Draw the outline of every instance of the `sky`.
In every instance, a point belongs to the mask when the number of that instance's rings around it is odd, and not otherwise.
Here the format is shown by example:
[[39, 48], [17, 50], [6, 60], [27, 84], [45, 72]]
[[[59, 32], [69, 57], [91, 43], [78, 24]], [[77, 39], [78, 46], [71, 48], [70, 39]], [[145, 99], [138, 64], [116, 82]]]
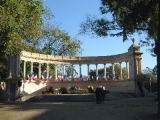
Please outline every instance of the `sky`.
[[[47, 0], [43, 3], [48, 7], [49, 7], [54, 16], [53, 20], [50, 22], [54, 25], [58, 25], [61, 29], [66, 31], [72, 38], [76, 37], [77, 39], [81, 40], [82, 44], [82, 49], [83, 49], [81, 57], [82, 56], [99, 56], [114, 55], [124, 53], [128, 51], [128, 49], [132, 44], [132, 43], [131, 39], [134, 37], [136, 40], [136, 44], [138, 45], [140, 39], [144, 39], [145, 34], [140, 36], [138, 35], [132, 36], [128, 41], [123, 42], [122, 37], [102, 37], [104, 38], [98, 37], [94, 37], [87, 35], [79, 35], [80, 25], [84, 20], [85, 22], [86, 15], [95, 15], [100, 17], [100, 13], [99, 8], [101, 5], [101, 0]], [[142, 70], [147, 68], [148, 67], [152, 69], [156, 64], [156, 58], [151, 56], [149, 52], [146, 51], [147, 47], [143, 47], [141, 48], [142, 56]], [[87, 65], [82, 65], [82, 75], [87, 75]], [[96, 68], [93, 64], [89, 66], [92, 70]], [[103, 65], [99, 64], [101, 65], [98, 65], [98, 69], [103, 68]], [[79, 72], [79, 67], [78, 65], [74, 66], [76, 67], [77, 72]], [[125, 63], [122, 63], [122, 67], [125, 67]], [[111, 64], [107, 64], [106, 66], [111, 66]]]

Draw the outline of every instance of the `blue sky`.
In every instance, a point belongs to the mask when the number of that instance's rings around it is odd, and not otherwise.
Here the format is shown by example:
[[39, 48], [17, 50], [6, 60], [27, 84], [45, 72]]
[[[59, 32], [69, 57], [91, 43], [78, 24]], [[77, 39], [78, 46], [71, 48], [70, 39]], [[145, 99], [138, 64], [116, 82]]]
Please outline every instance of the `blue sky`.
[[[52, 21], [53, 26], [54, 25], [59, 25], [61, 29], [62, 29], [69, 33], [69, 34], [72, 38], [75, 37], [80, 40], [81, 40], [82, 44], [82, 46], [81, 46], [83, 50], [82, 52], [82, 56], [102, 56], [119, 54], [127, 52], [129, 47], [131, 46], [132, 42], [131, 40], [133, 37], [130, 38], [130, 40], [124, 42], [122, 41], [122, 37], [108, 37], [102, 38], [98, 37], [94, 38], [90, 36], [86, 35], [78, 35], [78, 34], [80, 27], [80, 23], [81, 23], [86, 20], [85, 19], [86, 15], [90, 14], [93, 15], [100, 16], [100, 13], [99, 8], [101, 4], [100, 0], [46, 0], [45, 5], [49, 7], [54, 15], [55, 16]], [[146, 67], [153, 68], [156, 64], [156, 58], [152, 57], [146, 50], [146, 47], [142, 47], [140, 52], [143, 52], [142, 59], [142, 70], [146, 68]], [[139, 36], [135, 34], [134, 38], [136, 39], [136, 43], [137, 45], [140, 39], [144, 39], [144, 35]], [[82, 65], [82, 73], [83, 75], [87, 75], [87, 67], [86, 65]], [[95, 69], [95, 65], [90, 65], [90, 69]], [[98, 68], [103, 68], [103, 65], [98, 65]], [[79, 66], [76, 66], [76, 69], [79, 73]], [[125, 63], [122, 63], [122, 66], [125, 66]], [[107, 64], [108, 67], [112, 64]]]

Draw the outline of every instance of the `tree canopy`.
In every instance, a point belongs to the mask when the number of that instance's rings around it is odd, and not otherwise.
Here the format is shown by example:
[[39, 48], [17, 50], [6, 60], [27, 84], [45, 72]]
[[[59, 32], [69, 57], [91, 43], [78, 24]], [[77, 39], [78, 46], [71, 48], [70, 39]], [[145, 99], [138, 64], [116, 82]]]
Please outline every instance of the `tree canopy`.
[[43, 53], [51, 55], [69, 56], [74, 56], [81, 53], [82, 49], [81, 48], [81, 44], [80, 40], [76, 39], [77, 38], [73, 38], [65, 31], [60, 29], [60, 28], [49, 26], [45, 26], [47, 27], [42, 28], [42, 35], [43, 37], [38, 41], [41, 41], [41, 45], [40, 46], [43, 52]]
[[94, 16], [87, 16], [86, 21], [81, 23], [80, 27], [81, 27], [80, 33], [85, 34], [88, 32], [90, 32], [99, 36], [109, 36], [107, 35], [114, 36], [123, 36], [123, 40], [127, 40], [129, 35], [131, 35], [136, 32], [142, 33], [140, 32], [145, 31], [148, 33], [149, 37], [156, 38], [157, 38], [158, 30], [158, 0], [147, 0], [149, 1], [143, 0], [129, 0], [131, 1], [125, 0], [121, 1], [117, 0], [101, 0], [102, 6], [101, 4], [100, 10], [101, 14], [107, 16], [108, 14], [112, 15], [108, 18], [104, 16], [101, 18], [97, 18]]
[[[53, 55], [64, 55], [64, 56], [68, 55], [72, 56], [76, 55], [81, 52], [81, 42], [75, 38], [73, 38], [66, 32], [57, 28], [59, 27], [55, 28], [44, 27], [48, 20], [53, 17], [53, 16], [49, 9], [45, 6], [44, 5], [44, 1], [42, 0], [1, 0], [0, 3], [0, 41], [1, 39], [0, 46], [0, 70], [1, 68], [0, 73], [1, 78], [6, 78], [7, 68], [7, 59], [9, 55], [14, 55], [18, 54], [23, 50], [33, 52], [43, 53]], [[45, 70], [45, 66], [41, 66], [44, 67]]]
[[28, 40], [29, 37], [38, 35], [39, 29], [41, 27], [42, 23], [42, 16], [44, 12], [43, 6], [43, 2], [40, 0], [36, 0], [32, 1], [28, 0], [1, 0], [0, 3], [0, 41], [1, 39], [0, 46], [0, 69], [3, 71], [0, 71], [1, 76], [2, 78], [6, 77], [7, 65], [7, 59], [8, 55], [18, 54], [21, 51], [27, 49], [29, 49], [29, 45], [27, 45], [22, 41]]
[[0, 2], [0, 20], [1, 18], [0, 25], [0, 34], [1, 44], [0, 42], [1, 52], [3, 52], [8, 55], [13, 54], [17, 54], [27, 46], [21, 41], [25, 40], [29, 40], [27, 39], [31, 36], [36, 36], [42, 24], [42, 15], [44, 11], [42, 1], [38, 0], [31, 1], [29, 0], [4, 0]]

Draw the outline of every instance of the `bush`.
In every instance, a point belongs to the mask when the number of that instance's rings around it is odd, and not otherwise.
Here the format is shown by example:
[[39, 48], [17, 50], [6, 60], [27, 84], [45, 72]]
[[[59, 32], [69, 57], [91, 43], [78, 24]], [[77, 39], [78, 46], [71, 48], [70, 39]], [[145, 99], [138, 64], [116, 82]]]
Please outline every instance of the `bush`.
[[[152, 81], [151, 84], [151, 88], [152, 92], [157, 92], [157, 82]], [[146, 88], [149, 92], [150, 90], [150, 82], [146, 81], [144, 83], [145, 90]]]
[[89, 85], [88, 87], [87, 85], [87, 88], [90, 94], [91, 93], [95, 93], [94, 87]]
[[54, 92], [53, 87], [49, 87], [48, 92]]
[[66, 87], [60, 87], [59, 92], [61, 92], [61, 94], [67, 94], [67, 92]]

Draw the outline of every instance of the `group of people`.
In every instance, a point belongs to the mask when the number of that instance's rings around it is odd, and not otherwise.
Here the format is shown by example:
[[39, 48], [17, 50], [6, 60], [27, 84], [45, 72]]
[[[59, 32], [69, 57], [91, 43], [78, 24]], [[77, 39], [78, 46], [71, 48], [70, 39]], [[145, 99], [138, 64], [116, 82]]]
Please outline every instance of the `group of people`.
[[98, 86], [96, 89], [95, 93], [96, 95], [96, 103], [98, 104], [103, 103], [104, 105], [105, 93], [105, 87], [103, 86]]

